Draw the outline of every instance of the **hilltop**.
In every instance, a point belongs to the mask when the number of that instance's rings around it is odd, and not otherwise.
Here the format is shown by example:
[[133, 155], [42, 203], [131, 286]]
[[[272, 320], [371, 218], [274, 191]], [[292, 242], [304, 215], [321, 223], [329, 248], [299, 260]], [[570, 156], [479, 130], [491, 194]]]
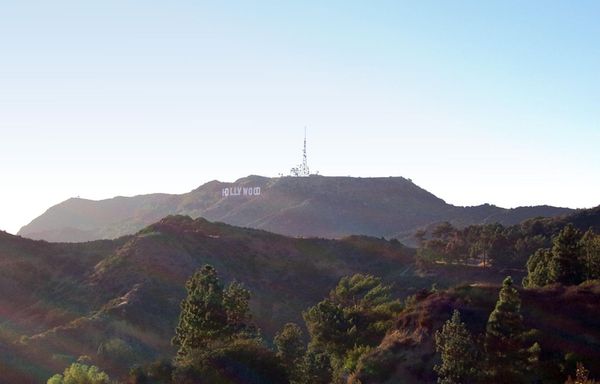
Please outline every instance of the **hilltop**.
[[[458, 226], [497, 222], [509, 226], [534, 217], [550, 217], [571, 213], [571, 209], [542, 206], [506, 209], [487, 204], [473, 207], [460, 207], [452, 205], [414, 184], [411, 180], [400, 177], [376, 178], [329, 177], [322, 176], [269, 178], [258, 176], [249, 176], [230, 183], [211, 181], [188, 193], [179, 195], [155, 194], [115, 198], [97, 201], [73, 198], [52, 207], [18, 232], [20, 236], [58, 242], [78, 242], [102, 239], [112, 239], [134, 233], [168, 215], [178, 214], [199, 217], [243, 227], [261, 229], [289, 236], [337, 238], [355, 234], [399, 239], [409, 244], [416, 229], [442, 221], [448, 221]], [[248, 188], [259, 195], [244, 193]], [[229, 196], [223, 196], [225, 189]]]

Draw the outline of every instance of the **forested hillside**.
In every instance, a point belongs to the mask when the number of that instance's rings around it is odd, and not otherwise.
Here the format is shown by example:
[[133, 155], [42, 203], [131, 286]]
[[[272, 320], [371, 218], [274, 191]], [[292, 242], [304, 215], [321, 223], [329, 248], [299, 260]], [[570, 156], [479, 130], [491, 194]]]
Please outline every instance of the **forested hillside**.
[[[508, 274], [517, 288], [523, 280], [530, 289], [513, 291], [522, 297], [524, 327], [538, 330], [532, 334], [541, 351], [535, 357], [545, 364], [542, 372], [558, 384], [579, 361], [588, 365], [599, 355], [594, 320], [597, 307], [596, 265], [600, 265], [599, 219], [598, 209], [579, 211], [566, 218], [528, 220], [516, 226], [485, 225], [458, 229], [448, 224], [439, 225], [433, 233], [421, 233], [417, 251], [396, 241], [356, 235], [339, 240], [288, 237], [254, 229], [246, 229], [184, 216], [169, 216], [129, 237], [85, 243], [48, 243], [0, 233], [0, 285], [1, 289], [0, 362], [2, 382], [39, 383], [77, 361], [72, 370], [87, 370], [93, 364], [118, 380], [143, 380], [165, 369], [170, 373], [157, 383], [183, 382], [173, 376], [191, 378], [208, 374], [217, 378], [225, 372], [211, 370], [211, 364], [262, 355], [260, 372], [278, 374], [281, 382], [306, 383], [359, 381], [363, 383], [401, 380], [435, 380], [434, 364], [440, 363], [431, 340], [454, 308], [460, 310], [475, 341], [496, 301], [498, 286]], [[304, 351], [296, 364], [272, 351], [289, 342]], [[213, 312], [221, 320], [208, 323], [192, 319]], [[521, 242], [531, 245], [531, 255], [516, 252]], [[554, 308], [570, 308], [557, 316], [549, 316]], [[538, 252], [547, 252], [548, 262], [539, 263]], [[212, 304], [199, 312], [196, 300]], [[195, 346], [206, 346], [198, 356]], [[186, 295], [193, 304], [183, 305]], [[438, 251], [432, 259], [422, 257]], [[213, 288], [206, 290], [205, 279]], [[564, 341], [552, 339], [560, 334]], [[304, 367], [298, 372], [290, 367]]]
[[265, 335], [270, 336], [287, 321], [300, 321], [302, 310], [318, 301], [342, 276], [362, 271], [377, 274], [389, 281], [399, 281], [396, 292], [418, 289], [430, 281], [420, 281], [414, 273], [413, 260], [414, 251], [397, 242], [365, 237], [350, 237], [344, 240], [294, 239], [261, 231], [238, 228], [174, 215], [150, 226], [135, 235], [114, 240], [74, 244], [49, 243], [16, 237], [3, 233], [0, 239], [2, 332], [3, 350], [10, 351], [3, 363], [26, 375], [34, 375], [34, 383], [82, 355], [89, 355], [93, 362], [100, 364], [114, 374], [125, 374], [133, 364], [171, 355], [172, 347], [170, 343], [179, 313], [179, 305], [185, 293], [184, 283], [199, 266], [209, 263], [219, 269], [225, 282], [240, 281], [253, 292], [251, 307], [255, 321]]

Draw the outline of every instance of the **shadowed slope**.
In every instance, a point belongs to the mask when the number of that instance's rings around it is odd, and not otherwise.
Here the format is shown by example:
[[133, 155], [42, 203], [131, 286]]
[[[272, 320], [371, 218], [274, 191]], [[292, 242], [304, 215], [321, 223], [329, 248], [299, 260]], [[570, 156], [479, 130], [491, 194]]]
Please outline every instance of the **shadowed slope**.
[[8, 294], [1, 297], [0, 316], [1, 344], [9, 345], [10, 356], [2, 357], [4, 365], [22, 374], [24, 379], [38, 381], [53, 372], [57, 372], [80, 355], [89, 355], [93, 361], [115, 375], [124, 374], [130, 366], [173, 354], [170, 344], [179, 311], [179, 304], [184, 296], [184, 283], [196, 269], [208, 262], [215, 266], [226, 284], [235, 279], [246, 285], [253, 293], [251, 304], [256, 323], [269, 338], [287, 321], [301, 322], [301, 311], [322, 299], [342, 275], [364, 272], [382, 275], [389, 281], [404, 279], [410, 287], [414, 282], [405, 276], [407, 268], [412, 264], [413, 251], [396, 242], [364, 237], [352, 237], [342, 240], [306, 239], [290, 238], [258, 230], [244, 229], [182, 216], [170, 216], [134, 235], [116, 240], [74, 244], [45, 243], [3, 234], [0, 238], [0, 260], [3, 264], [0, 285]]
[[[496, 303], [499, 286], [463, 286], [451, 290], [435, 293], [421, 293], [414, 304], [405, 309], [397, 321], [396, 325], [388, 334], [377, 349], [366, 358], [355, 378], [364, 383], [435, 383], [437, 379], [432, 366], [438, 362], [433, 335], [451, 316], [453, 310], [457, 308], [472, 334], [476, 335], [484, 332], [487, 320]], [[546, 383], [564, 383], [567, 375], [573, 373], [576, 361], [583, 361], [592, 372], [592, 377], [599, 377], [600, 369], [596, 363], [600, 357], [600, 284], [569, 287], [556, 286], [532, 290], [520, 290], [523, 318], [527, 328], [536, 330], [534, 338], [539, 342], [542, 352], [540, 356], [542, 374]]]

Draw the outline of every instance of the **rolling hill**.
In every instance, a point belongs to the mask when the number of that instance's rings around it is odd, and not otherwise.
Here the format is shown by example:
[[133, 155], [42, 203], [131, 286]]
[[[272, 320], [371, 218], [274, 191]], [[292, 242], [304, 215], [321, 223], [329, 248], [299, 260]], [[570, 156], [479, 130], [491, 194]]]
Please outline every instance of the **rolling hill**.
[[[495, 300], [494, 284], [498, 284], [509, 272], [517, 282], [523, 277], [523, 270], [508, 271], [464, 265], [431, 265], [426, 271], [415, 268], [415, 251], [397, 241], [365, 236], [350, 236], [339, 240], [289, 237], [260, 230], [238, 227], [185, 216], [168, 216], [136, 233], [113, 240], [100, 240], [82, 243], [52, 243], [0, 233], [0, 383], [42, 383], [51, 373], [58, 372], [83, 354], [114, 377], [122, 377], [132, 365], [172, 356], [174, 352], [170, 343], [178, 317], [179, 305], [185, 294], [184, 283], [196, 269], [207, 263], [216, 267], [223, 282], [240, 281], [252, 291], [251, 311], [266, 340], [270, 340], [276, 331], [288, 321], [302, 323], [301, 312], [322, 299], [342, 276], [358, 273], [374, 274], [393, 284], [393, 294], [401, 299], [417, 293], [427, 309], [439, 301], [443, 304], [433, 312], [434, 325], [445, 320], [452, 303], [464, 306], [473, 305], [487, 312]], [[533, 220], [527, 227], [551, 230], [568, 221], [583, 227], [598, 227], [599, 212], [597, 208], [577, 212], [565, 218]], [[532, 311], [541, 313], [536, 319], [549, 320], [553, 297], [557, 297], [558, 306], [566, 306], [571, 295], [542, 290], [538, 297], [534, 291], [524, 291], [524, 303], [532, 303]], [[573, 329], [583, 335], [587, 326], [579, 307], [561, 314], [566, 322], [577, 323]], [[463, 284], [475, 285], [474, 297], [466, 296], [464, 289], [431, 295], [427, 293], [434, 283], [441, 290]], [[405, 318], [428, 319], [418, 305], [405, 310]], [[427, 356], [412, 355], [426, 366], [432, 362], [432, 350], [422, 349]], [[429, 338], [436, 326], [428, 325], [426, 330], [418, 328], [416, 334]], [[597, 289], [576, 294], [592, 298], [591, 304], [597, 303]], [[413, 333], [411, 322], [400, 317], [398, 324]], [[574, 348], [585, 348], [586, 339], [574, 338]], [[391, 345], [385, 339], [381, 348]], [[459, 291], [459, 298], [449, 296]], [[443, 297], [442, 301], [429, 298]], [[362, 382], [371, 382], [368, 376]]]
[[[498, 222], [505, 225], [516, 224], [525, 219], [539, 216], [550, 217], [571, 213], [571, 209], [542, 206], [506, 209], [490, 205], [460, 207], [451, 205], [403, 177], [375, 178], [328, 177], [321, 176], [268, 178], [257, 176], [249, 176], [230, 183], [211, 181], [188, 193], [179, 195], [157, 194], [114, 198], [100, 201], [72, 198], [52, 207], [20, 230], [19, 235], [30, 238], [59, 242], [77, 242], [116, 238], [134, 233], [168, 215], [177, 214], [199, 217], [243, 227], [261, 229], [290, 236], [338, 238], [355, 234], [390, 238], [394, 237], [410, 244], [412, 234], [417, 228], [441, 221], [448, 221], [459, 226], [473, 224]], [[223, 196], [225, 189], [229, 196]]]
[[81, 355], [86, 355], [116, 376], [126, 373], [131, 365], [173, 354], [170, 344], [179, 311], [179, 304], [185, 294], [184, 283], [195, 270], [206, 263], [214, 264], [225, 284], [235, 279], [245, 284], [253, 293], [251, 304], [255, 320], [268, 339], [287, 321], [301, 322], [301, 311], [320, 300], [342, 275], [359, 272], [369, 272], [384, 276], [387, 281], [402, 281], [396, 289], [412, 291], [430, 283], [430, 278], [425, 278], [420, 284], [412, 263], [414, 251], [397, 242], [359, 236], [338, 240], [290, 238], [258, 230], [240, 228], [182, 216], [170, 216], [133, 235], [117, 239], [72, 244], [39, 242], [0, 232], [0, 370], [0, 382], [41, 383], [53, 372], [58, 372]]

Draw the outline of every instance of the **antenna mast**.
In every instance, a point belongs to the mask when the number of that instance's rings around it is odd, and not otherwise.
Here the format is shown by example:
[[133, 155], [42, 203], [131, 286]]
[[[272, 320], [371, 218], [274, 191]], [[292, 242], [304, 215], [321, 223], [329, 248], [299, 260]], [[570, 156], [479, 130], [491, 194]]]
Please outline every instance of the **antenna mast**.
[[298, 166], [291, 169], [290, 174], [291, 176], [298, 177], [305, 177], [310, 176], [310, 172], [307, 159], [307, 146], [306, 131], [306, 127], [304, 127], [305, 135], [304, 135], [303, 158], [302, 164], [298, 165]]
[[302, 168], [301, 169], [301, 175], [304, 176], [309, 176], [310, 174], [307, 158], [307, 148], [306, 150], [307, 145], [306, 132], [306, 127], [304, 127], [304, 134], [305, 132], [304, 139], [303, 158]]

